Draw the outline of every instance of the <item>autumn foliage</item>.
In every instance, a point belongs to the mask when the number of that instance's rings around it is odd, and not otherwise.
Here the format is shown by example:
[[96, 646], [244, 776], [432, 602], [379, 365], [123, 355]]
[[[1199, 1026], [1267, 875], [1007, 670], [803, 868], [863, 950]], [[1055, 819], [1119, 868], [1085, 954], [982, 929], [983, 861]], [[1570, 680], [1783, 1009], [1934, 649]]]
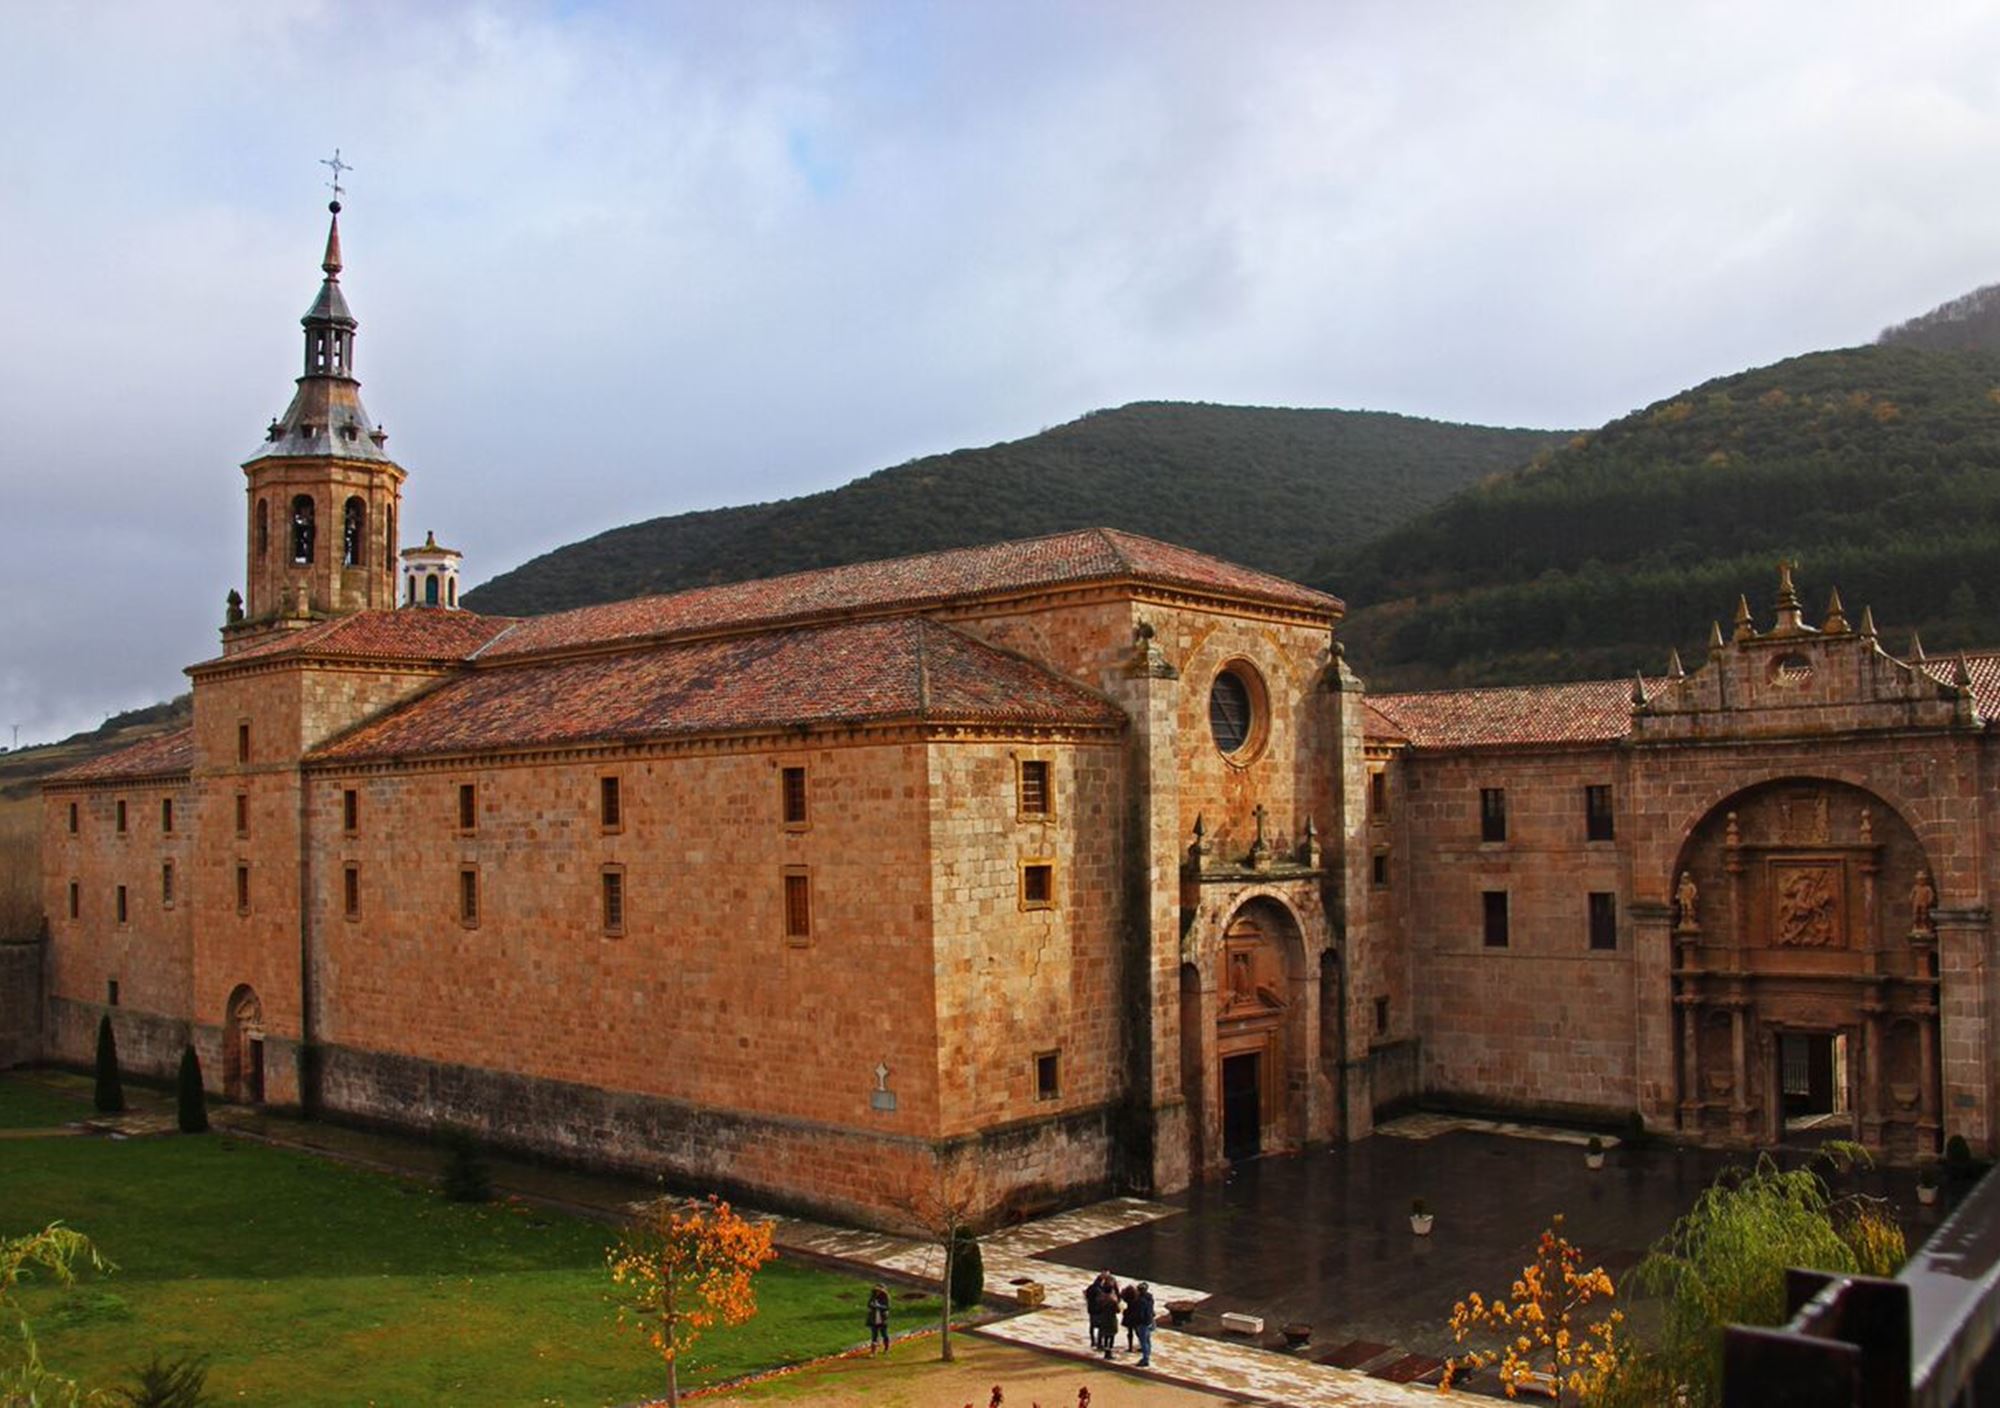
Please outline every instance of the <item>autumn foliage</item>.
[[1484, 1331], [1501, 1337], [1498, 1347], [1473, 1350], [1449, 1363], [1443, 1385], [1448, 1389], [1454, 1377], [1497, 1362], [1499, 1379], [1511, 1399], [1526, 1387], [1561, 1404], [1588, 1403], [1617, 1364], [1615, 1333], [1624, 1316], [1616, 1310], [1591, 1311], [1592, 1303], [1615, 1298], [1613, 1283], [1601, 1266], [1583, 1269], [1583, 1253], [1562, 1235], [1563, 1218], [1559, 1213], [1539, 1238], [1534, 1261], [1525, 1267], [1505, 1298], [1485, 1299], [1476, 1292], [1456, 1304], [1450, 1324], [1458, 1343]]
[[667, 1404], [678, 1404], [677, 1364], [701, 1334], [716, 1324], [739, 1325], [756, 1314], [753, 1274], [774, 1256], [770, 1225], [747, 1222], [722, 1201], [712, 1197], [703, 1202], [661, 1197], [641, 1205], [606, 1258], [610, 1274], [619, 1291], [619, 1321], [644, 1335], [661, 1357], [667, 1370]]

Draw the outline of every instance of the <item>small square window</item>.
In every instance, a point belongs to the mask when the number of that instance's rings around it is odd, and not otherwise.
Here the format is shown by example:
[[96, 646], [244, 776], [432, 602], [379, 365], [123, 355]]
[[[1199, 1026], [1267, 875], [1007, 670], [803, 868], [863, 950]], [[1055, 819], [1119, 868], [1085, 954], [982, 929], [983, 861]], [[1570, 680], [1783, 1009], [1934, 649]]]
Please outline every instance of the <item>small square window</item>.
[[1385, 851], [1378, 851], [1373, 854], [1371, 861], [1371, 884], [1376, 888], [1388, 888], [1390, 882], [1389, 853]]
[[601, 873], [601, 910], [602, 926], [606, 933], [617, 934], [624, 932], [625, 912], [622, 869], [606, 868]]
[[477, 798], [476, 785], [472, 783], [460, 783], [457, 790], [458, 829], [462, 832], [469, 833], [477, 829]]
[[460, 923], [467, 927], [476, 927], [479, 921], [480, 909], [479, 872], [476, 867], [463, 867], [460, 872], [459, 895]]
[[118, 834], [126, 834], [128, 818], [127, 811], [127, 804], [125, 800], [121, 799], [115, 803], [115, 829]]
[[246, 764], [250, 761], [251, 753], [251, 726], [246, 720], [238, 723], [237, 732], [237, 760], [239, 764]]
[[239, 862], [236, 868], [236, 894], [238, 914], [249, 914], [251, 906], [250, 868], [247, 863]]
[[127, 887], [119, 884], [115, 889], [115, 908], [116, 922], [121, 926], [128, 923], [128, 896]]
[[164, 797], [161, 802], [161, 817], [160, 826], [163, 834], [171, 834], [174, 829], [174, 818], [173, 799]]
[[343, 916], [350, 920], [359, 919], [361, 911], [361, 895], [360, 872], [358, 864], [349, 863], [343, 867]]
[[1588, 896], [1588, 923], [1589, 947], [1593, 950], [1615, 950], [1617, 946], [1617, 911], [1615, 894], [1611, 892], [1590, 892]]
[[1615, 839], [1615, 826], [1613, 810], [1612, 789], [1609, 785], [1587, 785], [1585, 789], [1586, 817], [1586, 839], [1590, 841], [1609, 841]]
[[358, 790], [350, 788], [342, 791], [342, 828], [344, 832], [351, 835], [358, 832]]
[[80, 917], [80, 883], [72, 880], [68, 886], [68, 917], [74, 921]]
[[1509, 946], [1509, 909], [1507, 891], [1486, 891], [1482, 893], [1483, 907], [1483, 946], [1494, 948], [1504, 948]]
[[119, 981], [115, 979], [108, 979], [106, 986], [106, 998], [108, 1006], [117, 1007], [120, 1002], [120, 988]]
[[1046, 861], [1030, 861], [1022, 863], [1020, 886], [1021, 907], [1028, 910], [1053, 908], [1053, 863]]
[[802, 867], [786, 870], [783, 878], [785, 935], [795, 945], [803, 945], [809, 941], [811, 934], [811, 913], [809, 872]]
[[1507, 818], [1505, 788], [1481, 788], [1481, 841], [1486, 842], [1504, 842], [1507, 838]]
[[79, 832], [79, 808], [77, 803], [73, 801], [68, 804], [68, 830], [72, 835]]
[[1368, 809], [1371, 820], [1380, 821], [1386, 820], [1388, 816], [1388, 781], [1386, 771], [1376, 770], [1369, 773], [1369, 788]]
[[615, 775], [600, 776], [600, 828], [605, 831], [619, 831], [622, 827], [622, 811], [621, 778]]
[[1060, 1053], [1056, 1051], [1046, 1051], [1035, 1055], [1036, 1099], [1042, 1101], [1058, 1100], [1060, 1094]]
[[1388, 1033], [1390, 1024], [1390, 999], [1385, 996], [1379, 996], [1374, 999], [1374, 1030], [1377, 1035], [1384, 1035]]
[[175, 902], [175, 878], [173, 862], [163, 862], [161, 869], [161, 895], [163, 908], [172, 908]]
[[1053, 814], [1049, 762], [1041, 759], [1024, 759], [1019, 762], [1018, 805], [1019, 815], [1024, 818], [1047, 818]]
[[236, 835], [240, 837], [248, 836], [249, 830], [249, 820], [250, 814], [248, 793], [235, 793], [234, 804], [235, 826]]
[[781, 769], [781, 799], [783, 823], [791, 828], [804, 828], [808, 823], [807, 769], [802, 766], [792, 766]]

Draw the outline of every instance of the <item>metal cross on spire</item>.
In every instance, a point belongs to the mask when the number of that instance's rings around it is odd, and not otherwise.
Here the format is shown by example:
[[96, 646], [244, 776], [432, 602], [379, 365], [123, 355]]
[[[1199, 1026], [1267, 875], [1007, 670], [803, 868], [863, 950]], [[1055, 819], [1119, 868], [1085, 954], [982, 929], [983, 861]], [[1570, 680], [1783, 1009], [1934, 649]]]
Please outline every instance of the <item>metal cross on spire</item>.
[[354, 168], [342, 160], [339, 149], [337, 146], [333, 157], [329, 159], [320, 159], [319, 163], [330, 168], [332, 175], [329, 185], [337, 202], [345, 193], [340, 181], [341, 174]]

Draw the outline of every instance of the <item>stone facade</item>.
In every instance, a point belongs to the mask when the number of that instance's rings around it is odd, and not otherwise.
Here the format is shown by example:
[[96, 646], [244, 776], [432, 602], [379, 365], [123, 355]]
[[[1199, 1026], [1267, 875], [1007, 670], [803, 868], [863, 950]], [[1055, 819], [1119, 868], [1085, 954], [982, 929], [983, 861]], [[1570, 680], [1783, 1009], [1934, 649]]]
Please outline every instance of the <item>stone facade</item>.
[[[163, 1077], [191, 1041], [218, 1095], [388, 1126], [465, 1125], [507, 1145], [876, 1223], [942, 1179], [993, 1218], [1118, 1189], [1171, 1192], [1253, 1154], [1367, 1136], [1381, 1112], [1421, 1100], [1650, 1127], [1706, 1142], [1762, 1143], [1836, 1126], [1900, 1159], [1931, 1153], [1952, 1132], [1994, 1149], [1992, 859], [1983, 846], [2000, 657], [1897, 661], [1837, 609], [1809, 628], [1787, 580], [1769, 631], [1742, 615], [1700, 669], [1651, 680], [1370, 698], [1336, 643], [1337, 599], [1173, 546], [1103, 529], [708, 588], [514, 622], [453, 610], [389, 610], [401, 476], [358, 411], [335, 233], [298, 397], [250, 464], [249, 613], [231, 612], [220, 655], [195, 666], [192, 728], [54, 778], [45, 789], [46, 1054], [82, 1064], [108, 1010], [129, 1066]], [[358, 498], [363, 560], [274, 561], [268, 502], [277, 491], [330, 506]]]

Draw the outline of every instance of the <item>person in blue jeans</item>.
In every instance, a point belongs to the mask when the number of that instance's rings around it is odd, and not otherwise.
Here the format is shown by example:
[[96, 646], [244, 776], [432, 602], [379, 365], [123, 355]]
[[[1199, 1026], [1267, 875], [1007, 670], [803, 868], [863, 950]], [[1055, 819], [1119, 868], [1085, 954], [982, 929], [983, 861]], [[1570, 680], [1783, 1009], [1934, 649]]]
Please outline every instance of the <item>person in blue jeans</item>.
[[1139, 1283], [1131, 1307], [1131, 1320], [1127, 1322], [1136, 1334], [1140, 1353], [1138, 1367], [1149, 1367], [1152, 1334], [1156, 1312], [1154, 1299], [1147, 1283]]

